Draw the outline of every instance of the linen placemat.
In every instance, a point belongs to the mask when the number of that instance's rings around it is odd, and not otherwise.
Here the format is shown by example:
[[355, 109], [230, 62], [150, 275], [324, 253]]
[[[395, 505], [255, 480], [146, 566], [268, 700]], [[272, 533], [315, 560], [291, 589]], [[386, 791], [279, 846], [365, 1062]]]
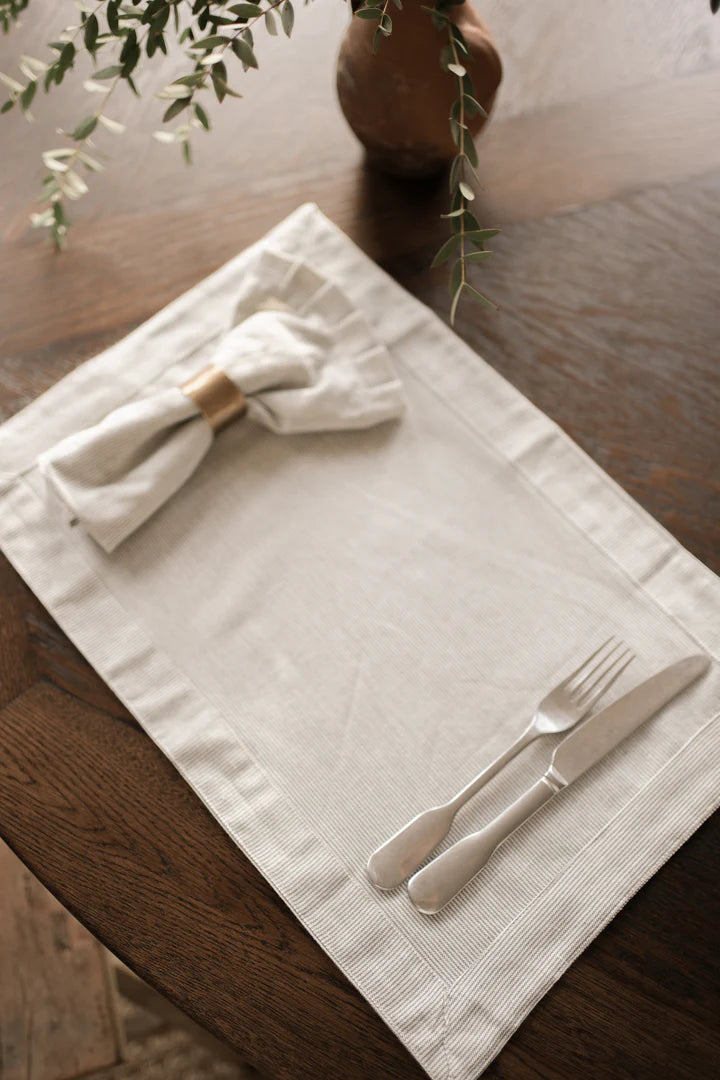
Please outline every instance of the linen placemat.
[[[542, 695], [612, 633], [628, 643], [639, 658], [613, 690], [612, 696], [688, 652], [720, 652], [720, 581], [643, 511], [566, 436], [311, 206], [303, 206], [269, 234], [106, 352], [77, 369], [0, 429], [0, 546], [62, 627], [309, 930], [435, 1080], [472, 1080], [485, 1068], [538, 1000], [606, 923], [712, 811], [718, 798], [720, 666], [680, 697], [517, 832], [457, 900], [435, 918], [418, 915], [403, 892], [378, 893], [365, 878], [369, 853], [419, 810], [445, 799], [519, 735]], [[376, 342], [388, 352], [406, 402], [402, 416], [363, 430], [282, 435], [244, 419], [221, 432], [183, 485], [109, 554], [74, 520], [38, 467], [38, 459], [73, 433], [99, 423], [118, 407], [181, 384], [206, 363], [230, 326], [251, 274], [267, 274], [268, 295], [283, 285], [267, 267], [290, 260], [295, 268], [284, 299], [304, 305], [303, 281], [320, 279], [366, 322]], [[555, 739], [527, 749], [460, 814], [449, 839], [481, 826], [545, 770]]]

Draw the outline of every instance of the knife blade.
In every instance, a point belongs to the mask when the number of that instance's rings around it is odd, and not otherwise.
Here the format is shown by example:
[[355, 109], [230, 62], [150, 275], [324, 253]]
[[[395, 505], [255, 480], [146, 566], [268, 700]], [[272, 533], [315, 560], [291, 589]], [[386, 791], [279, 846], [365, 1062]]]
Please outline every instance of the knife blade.
[[468, 884], [483, 867], [496, 848], [552, 797], [591, 768], [681, 692], [707, 671], [711, 661], [704, 655], [693, 655], [676, 662], [657, 673], [587, 720], [564, 738], [554, 751], [549, 768], [540, 780], [483, 829], [457, 842], [409, 879], [408, 892], [415, 907], [423, 914], [436, 914]]

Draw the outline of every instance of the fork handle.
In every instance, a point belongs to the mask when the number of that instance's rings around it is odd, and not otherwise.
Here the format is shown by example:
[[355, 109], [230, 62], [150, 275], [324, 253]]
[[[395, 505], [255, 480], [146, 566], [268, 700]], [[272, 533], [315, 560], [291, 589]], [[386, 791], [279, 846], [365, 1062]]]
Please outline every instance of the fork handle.
[[512, 759], [536, 734], [531, 724], [511, 746], [472, 780], [448, 802], [429, 809], [416, 816], [373, 853], [367, 864], [367, 875], [376, 887], [387, 890], [396, 888], [413, 872], [446, 836], [459, 809]]
[[513, 743], [489, 765], [476, 776], [449, 801], [448, 805], [453, 807], [454, 815], [464, 805], [491, 779], [496, 775], [527, 745], [540, 735], [539, 734], [532, 721], [514, 743]]
[[415, 907], [423, 914], [436, 914], [466, 886], [484, 866], [497, 847], [557, 793], [558, 786], [546, 776], [541, 779], [484, 828], [457, 842], [412, 877], [408, 885], [408, 892]]

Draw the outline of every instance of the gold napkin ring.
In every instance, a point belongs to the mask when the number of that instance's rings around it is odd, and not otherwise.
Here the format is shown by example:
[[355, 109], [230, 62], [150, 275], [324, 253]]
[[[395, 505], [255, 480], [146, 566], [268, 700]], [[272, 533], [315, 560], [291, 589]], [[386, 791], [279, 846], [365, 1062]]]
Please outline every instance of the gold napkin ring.
[[180, 390], [196, 404], [210, 425], [215, 434], [235, 418], [244, 414], [247, 408], [247, 400], [235, 384], [221, 369], [214, 365], [209, 365], [180, 386]]

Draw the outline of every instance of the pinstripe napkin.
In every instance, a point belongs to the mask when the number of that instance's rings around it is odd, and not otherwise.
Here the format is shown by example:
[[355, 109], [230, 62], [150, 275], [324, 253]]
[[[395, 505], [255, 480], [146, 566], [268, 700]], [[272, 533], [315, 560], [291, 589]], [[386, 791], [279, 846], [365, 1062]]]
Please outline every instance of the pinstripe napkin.
[[[363, 871], [369, 852], [420, 809], [445, 799], [517, 737], [542, 694], [597, 643], [615, 633], [637, 652], [633, 682], [683, 654], [720, 651], [720, 582], [631, 500], [553, 424], [357, 249], [312, 206], [307, 206], [114, 347], [80, 368], [0, 429], [0, 545], [51, 612], [299, 918], [436, 1080], [474, 1080], [565, 968], [716, 805], [718, 795], [720, 666], [563, 793], [507, 842], [460, 897], [432, 920], [415, 912], [402, 890], [383, 894], [370, 886]], [[121, 405], [178, 385], [211, 358], [259, 252], [269, 251], [317, 271], [337, 288], [390, 355], [407, 404], [401, 423], [278, 438], [259, 424], [231, 424], [185, 485], [110, 555], [60, 513], [36, 461], [69, 434], [100, 422]], [[543, 772], [555, 741], [535, 742], [461, 812], [448, 842], [482, 825]]]

